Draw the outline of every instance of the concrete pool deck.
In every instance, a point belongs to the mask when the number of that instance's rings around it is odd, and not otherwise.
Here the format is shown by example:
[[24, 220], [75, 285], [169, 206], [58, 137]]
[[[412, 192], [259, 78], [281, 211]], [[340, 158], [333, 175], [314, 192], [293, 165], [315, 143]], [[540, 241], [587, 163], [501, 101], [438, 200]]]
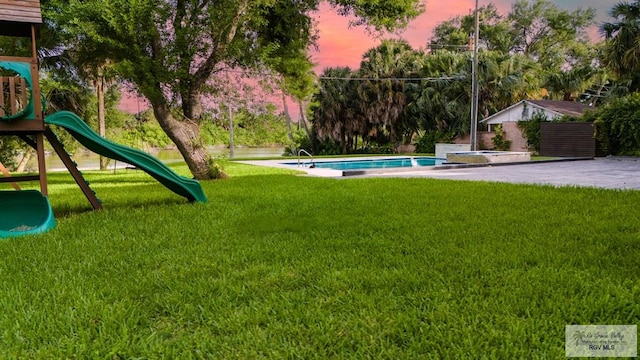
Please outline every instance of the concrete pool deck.
[[280, 160], [240, 161], [248, 164], [304, 171], [310, 176], [341, 178], [384, 177], [419, 177], [458, 180], [491, 181], [500, 182], [562, 186], [596, 187], [595, 188], [640, 190], [640, 158], [624, 157], [607, 157], [585, 160], [525, 163], [496, 166], [446, 167], [431, 168], [427, 167], [419, 170], [408, 168], [401, 171], [385, 172], [383, 168], [377, 173], [367, 173], [345, 177], [342, 171], [337, 170], [313, 168], [299, 168], [295, 166], [282, 164], [286, 162], [296, 162], [296, 160]]
[[607, 157], [588, 160], [563, 161], [555, 162], [539, 162], [523, 164], [513, 164], [506, 166], [490, 166], [458, 168], [398, 174], [378, 174], [379, 177], [424, 177], [457, 180], [492, 181], [499, 182], [564, 186], [594, 187], [598, 188], [640, 190], [640, 158], [620, 157]]

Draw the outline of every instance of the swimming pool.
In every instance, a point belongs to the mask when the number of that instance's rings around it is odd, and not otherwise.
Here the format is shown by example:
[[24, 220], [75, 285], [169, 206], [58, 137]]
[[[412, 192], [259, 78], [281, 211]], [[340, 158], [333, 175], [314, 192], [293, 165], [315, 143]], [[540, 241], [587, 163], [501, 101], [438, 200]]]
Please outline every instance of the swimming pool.
[[[300, 165], [306, 168], [320, 168], [338, 170], [358, 170], [375, 169], [398, 168], [426, 167], [440, 165], [447, 160], [433, 157], [395, 157], [393, 158], [356, 159], [348, 160], [330, 161], [316, 160], [312, 162], [308, 159], [301, 160]], [[298, 162], [290, 163], [285, 164], [297, 166]]]

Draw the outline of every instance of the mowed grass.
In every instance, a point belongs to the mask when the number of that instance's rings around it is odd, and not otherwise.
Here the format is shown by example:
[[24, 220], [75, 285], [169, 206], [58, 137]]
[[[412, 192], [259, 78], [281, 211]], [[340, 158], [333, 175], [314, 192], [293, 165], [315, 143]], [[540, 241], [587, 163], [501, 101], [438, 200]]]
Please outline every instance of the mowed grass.
[[400, 359], [431, 358], [564, 358], [565, 324], [636, 324], [640, 323], [640, 223], [638, 219], [639, 192], [420, 179], [326, 179], [297, 176], [287, 171], [229, 164], [230, 179], [202, 183], [210, 202], [190, 205], [139, 171], [86, 173], [106, 209], [95, 213], [67, 174], [50, 174], [50, 195], [59, 226], [48, 234], [0, 241], [0, 358], [89, 358], [94, 359], [167, 358], [377, 358]]

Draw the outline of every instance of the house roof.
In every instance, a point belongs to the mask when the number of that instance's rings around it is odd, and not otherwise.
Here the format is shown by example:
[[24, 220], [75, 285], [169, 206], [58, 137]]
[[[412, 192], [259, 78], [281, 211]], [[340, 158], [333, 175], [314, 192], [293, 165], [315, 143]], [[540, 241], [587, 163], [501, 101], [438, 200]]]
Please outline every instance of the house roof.
[[31, 37], [31, 25], [38, 25], [42, 23], [41, 9], [39, 0], [0, 0], [0, 35]]
[[588, 105], [582, 103], [571, 101], [565, 101], [543, 100], [526, 100], [529, 102], [535, 104], [539, 106], [559, 113], [564, 115], [575, 116], [582, 116], [586, 110], [590, 108]]
[[555, 113], [559, 115], [580, 116], [588, 109], [590, 108], [588, 105], [576, 102], [570, 101], [540, 100], [522, 100], [482, 120], [481, 122], [487, 122], [522, 104], [529, 104], [534, 107], [546, 110]]

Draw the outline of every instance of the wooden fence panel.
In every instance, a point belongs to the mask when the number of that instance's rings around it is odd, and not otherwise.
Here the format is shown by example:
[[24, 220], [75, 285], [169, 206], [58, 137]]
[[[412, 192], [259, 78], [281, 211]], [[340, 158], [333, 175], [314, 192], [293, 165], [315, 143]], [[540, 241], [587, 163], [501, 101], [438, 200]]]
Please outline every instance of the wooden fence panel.
[[593, 124], [584, 122], [568, 122], [558, 123], [550, 122], [541, 124], [540, 152], [540, 156], [568, 157], [595, 157], [596, 153], [596, 142], [594, 136]]

